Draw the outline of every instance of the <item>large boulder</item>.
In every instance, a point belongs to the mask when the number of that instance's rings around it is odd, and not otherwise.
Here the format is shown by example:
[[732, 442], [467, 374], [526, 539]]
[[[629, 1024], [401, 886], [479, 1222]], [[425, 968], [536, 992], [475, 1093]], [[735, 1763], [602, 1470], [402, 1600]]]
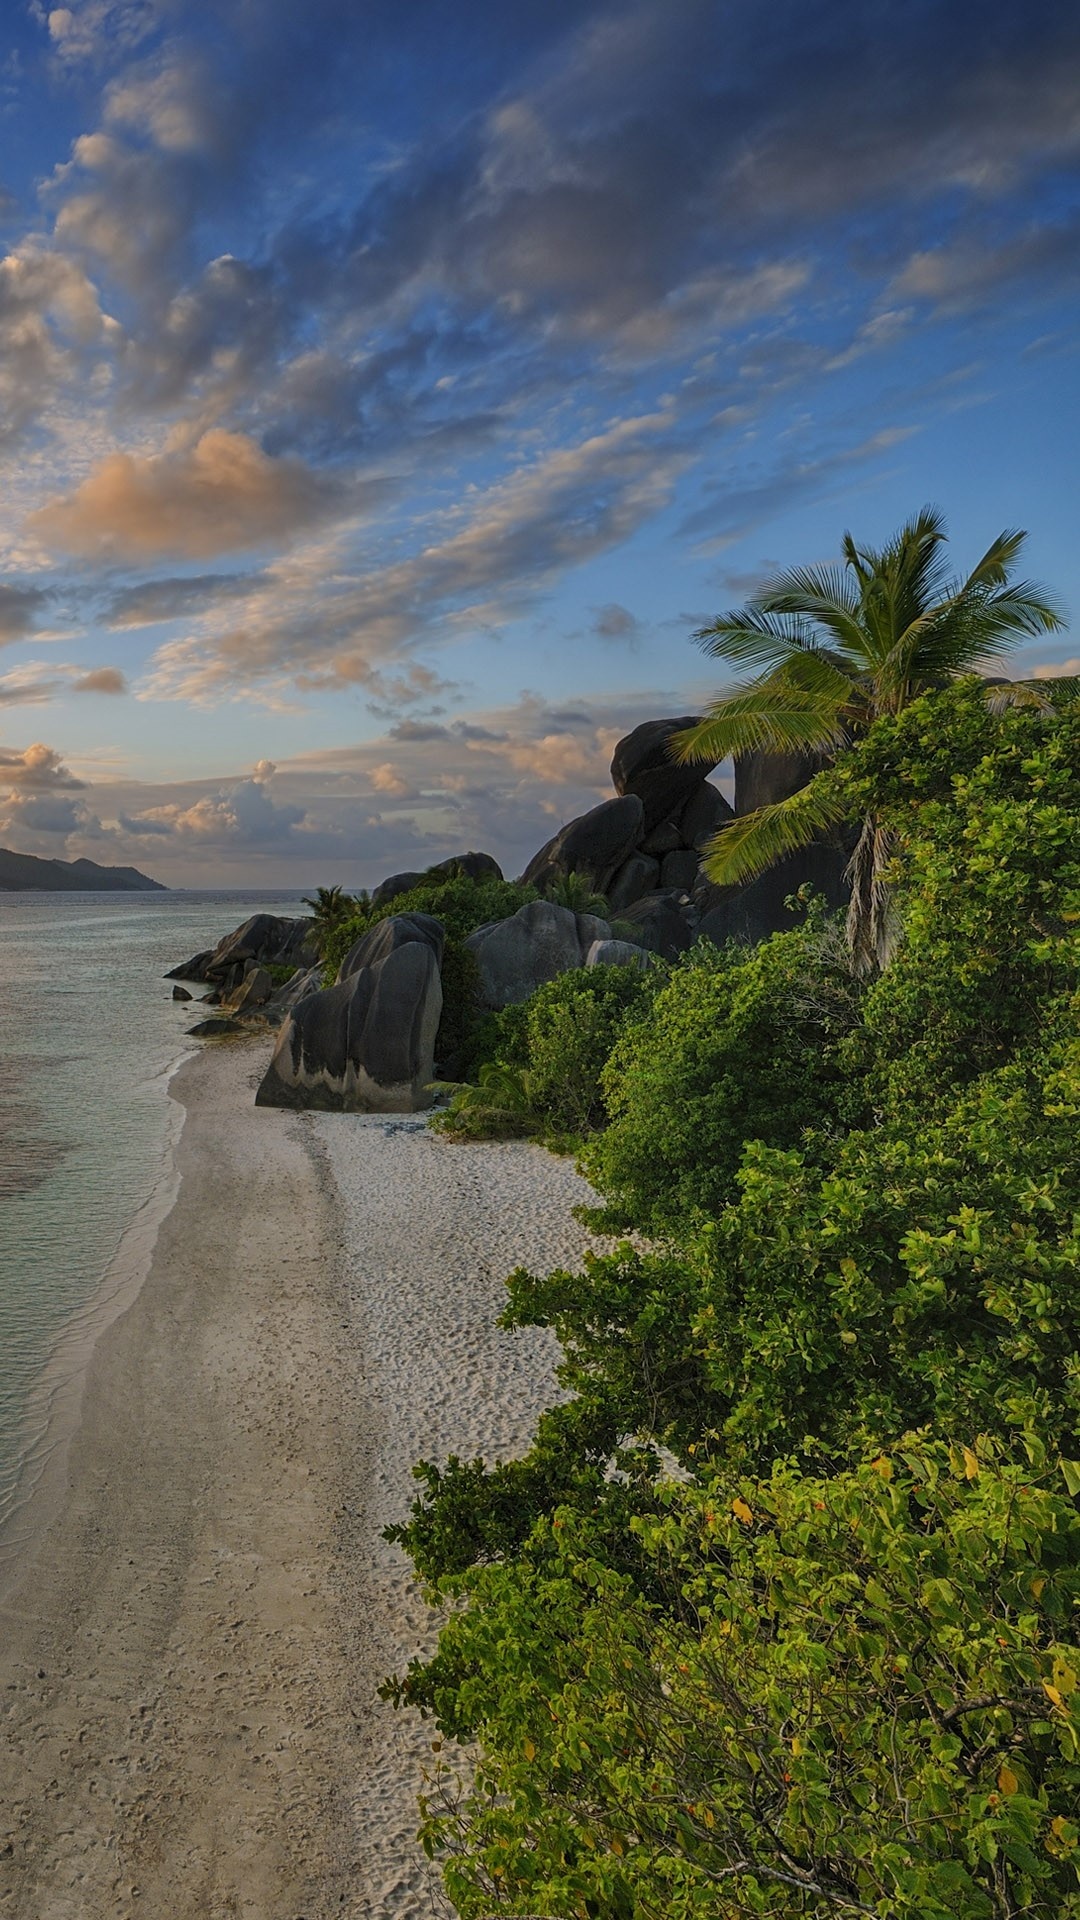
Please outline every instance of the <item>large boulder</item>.
[[315, 963], [319, 955], [311, 940], [312, 918], [304, 916], [295, 919], [260, 912], [252, 916], [220, 941], [215, 949], [204, 951], [166, 974], [166, 978], [211, 982], [228, 990], [240, 983], [250, 963], [306, 967]]
[[356, 941], [343, 958], [335, 978], [338, 983], [365, 967], [378, 964], [397, 948], [415, 941], [429, 945], [440, 967], [445, 944], [445, 931], [441, 922], [432, 916], [420, 913], [389, 916], [371, 928]]
[[262, 1011], [270, 1024], [277, 1025], [304, 999], [323, 988], [323, 968], [318, 964], [309, 968], [298, 969], [289, 981], [276, 989]]
[[221, 1000], [223, 1011], [232, 1014], [249, 1013], [264, 1007], [269, 1000], [273, 991], [273, 980], [267, 970], [253, 963], [248, 968], [239, 984]]
[[630, 856], [617, 871], [607, 890], [607, 900], [612, 912], [617, 913], [660, 885], [661, 862], [642, 853], [635, 853]]
[[730, 941], [753, 945], [778, 932], [789, 931], [805, 919], [805, 908], [790, 909], [785, 903], [804, 887], [823, 898], [830, 909], [845, 907], [850, 893], [844, 875], [850, 855], [849, 848], [835, 841], [822, 841], [786, 856], [754, 881], [724, 888], [706, 883], [695, 890], [694, 898], [700, 914], [698, 935], [720, 945]]
[[427, 875], [418, 871], [405, 871], [386, 877], [373, 891], [371, 897], [371, 906], [378, 907], [387, 904], [424, 883]]
[[756, 750], [735, 756], [735, 813], [742, 815], [787, 798], [810, 781], [823, 764], [821, 757], [800, 752], [781, 754]]
[[636, 902], [619, 916], [620, 926], [627, 928], [627, 939], [669, 960], [675, 960], [692, 945], [695, 933], [690, 913], [681, 909], [676, 896], [672, 892], [657, 891]]
[[679, 765], [671, 756], [671, 743], [675, 735], [697, 724], [700, 715], [645, 721], [617, 743], [611, 764], [611, 778], [617, 795], [638, 795], [645, 811], [644, 830], [647, 834], [663, 821], [677, 816], [706, 776], [702, 763]]
[[661, 865], [659, 887], [664, 890], [670, 889], [682, 893], [689, 893], [697, 881], [699, 865], [698, 854], [692, 850], [680, 850], [665, 856]]
[[185, 962], [168, 971], [164, 976], [165, 979], [176, 980], [190, 980], [201, 983], [206, 979], [205, 965], [213, 958], [214, 949], [207, 949], [198, 953]]
[[638, 795], [628, 794], [601, 804], [568, 823], [533, 857], [521, 878], [523, 884], [531, 885], [542, 891], [574, 871], [601, 893], [605, 893], [615, 874], [636, 847], [644, 831], [644, 806]]
[[585, 966], [590, 967], [602, 965], [629, 965], [643, 971], [656, 963], [658, 956], [643, 946], [615, 938], [594, 940], [585, 957]]
[[511, 917], [476, 930], [466, 938], [465, 946], [473, 955], [478, 966], [480, 998], [487, 1007], [497, 1009], [526, 1000], [543, 983], [568, 970], [582, 966], [593, 943], [610, 935], [608, 924], [592, 915], [577, 914], [546, 899], [528, 903]]
[[334, 985], [303, 998], [283, 1023], [273, 1057], [256, 1095], [256, 1105], [352, 1111], [411, 1112], [430, 1105], [434, 1067], [434, 1045], [442, 1009], [440, 965], [431, 941], [413, 938], [388, 950]]
[[721, 828], [735, 817], [733, 810], [723, 794], [712, 783], [704, 782], [690, 799], [680, 818], [679, 833], [681, 845], [700, 851]]

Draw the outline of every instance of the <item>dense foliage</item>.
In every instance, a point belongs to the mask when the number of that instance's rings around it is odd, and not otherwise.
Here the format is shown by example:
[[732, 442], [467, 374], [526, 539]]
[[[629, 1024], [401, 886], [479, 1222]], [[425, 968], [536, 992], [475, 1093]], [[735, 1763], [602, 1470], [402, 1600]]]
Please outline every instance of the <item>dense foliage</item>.
[[824, 1480], [781, 1465], [759, 1482], [708, 1471], [697, 1488], [666, 1488], [653, 1510], [630, 1521], [660, 1601], [611, 1565], [589, 1517], [564, 1509], [538, 1526], [518, 1559], [474, 1570], [452, 1588], [469, 1601], [450, 1621], [433, 1662], [413, 1669], [398, 1695], [428, 1707], [448, 1734], [482, 1740], [483, 1758], [470, 1786], [449, 1762], [437, 1767], [424, 1803], [424, 1840], [446, 1859], [446, 1886], [465, 1919], [497, 1911], [638, 1920], [743, 1920], [743, 1916], [854, 1912], [885, 1920], [998, 1920], [1023, 1912], [1060, 1920], [1080, 1914], [1080, 1654], [1074, 1630], [1080, 1590], [1080, 1516], [1059, 1470], [1040, 1461], [1001, 1462], [990, 1447], [920, 1442]]
[[[747, 952], [693, 953], [634, 1005], [602, 1068], [582, 1044], [611, 1121], [584, 1148], [608, 1218], [651, 1234], [592, 1256], [580, 1272], [511, 1275], [505, 1323], [551, 1325], [563, 1346], [562, 1390], [523, 1460], [421, 1465], [421, 1495], [399, 1537], [425, 1578], [456, 1604], [435, 1656], [396, 1685], [453, 1739], [481, 1741], [474, 1786], [440, 1760], [424, 1829], [461, 1911], [597, 1920], [857, 1913], [879, 1920], [1080, 1916], [1078, 1617], [1080, 1545], [1080, 709], [990, 711], [981, 685], [959, 683], [878, 721], [858, 750], [818, 778], [855, 819], [873, 811], [896, 849], [887, 875], [904, 931], [892, 964], [872, 982], [856, 982], [827, 926], [816, 924]], [[528, 1063], [529, 1006], [507, 1023], [504, 1052]], [[576, 1018], [570, 1014], [557, 1050], [562, 1089]]]
[[611, 1125], [589, 1145], [582, 1164], [606, 1200], [603, 1224], [613, 1231], [637, 1226], [653, 1232], [681, 1231], [697, 1216], [713, 1214], [729, 1198], [745, 1140], [759, 1139], [780, 1147], [796, 1143], [809, 1126], [826, 1124], [832, 1116], [839, 1087], [835, 1045], [857, 1018], [858, 992], [831, 936], [817, 923], [777, 937], [753, 951], [735, 947], [722, 952], [703, 942], [677, 967], [644, 1019], [634, 1023], [615, 1045], [600, 1077]]
[[532, 1133], [555, 1142], [575, 1141], [606, 1122], [607, 1114], [602, 1082], [606, 1066], [620, 1036], [635, 1027], [651, 1004], [665, 972], [659, 964], [642, 971], [626, 966], [596, 966], [569, 970], [541, 986], [524, 1005], [513, 1005], [486, 1020], [475, 1039], [484, 1056], [476, 1087], [463, 1088], [437, 1123], [440, 1129], [460, 1138]]

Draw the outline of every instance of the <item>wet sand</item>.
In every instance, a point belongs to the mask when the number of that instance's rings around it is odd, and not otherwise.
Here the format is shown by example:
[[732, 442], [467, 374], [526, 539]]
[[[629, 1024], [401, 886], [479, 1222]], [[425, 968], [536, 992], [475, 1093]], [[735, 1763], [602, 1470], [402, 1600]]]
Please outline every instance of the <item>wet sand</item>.
[[54, 1501], [0, 1600], [0, 1917], [10, 1920], [418, 1920], [450, 1911], [415, 1840], [415, 1801], [430, 1730], [376, 1700], [378, 1681], [431, 1641], [433, 1621], [382, 1526], [406, 1513], [418, 1454], [517, 1452], [551, 1393], [552, 1342], [540, 1331], [510, 1336], [495, 1329], [505, 1273], [521, 1261], [545, 1267], [577, 1257], [586, 1239], [568, 1210], [587, 1191], [568, 1165], [527, 1146], [451, 1147], [413, 1120], [282, 1114], [252, 1106], [266, 1044], [211, 1046], [180, 1070], [171, 1089], [187, 1110], [178, 1149], [179, 1189], [134, 1302], [100, 1337], [88, 1366], [78, 1425], [60, 1461]]

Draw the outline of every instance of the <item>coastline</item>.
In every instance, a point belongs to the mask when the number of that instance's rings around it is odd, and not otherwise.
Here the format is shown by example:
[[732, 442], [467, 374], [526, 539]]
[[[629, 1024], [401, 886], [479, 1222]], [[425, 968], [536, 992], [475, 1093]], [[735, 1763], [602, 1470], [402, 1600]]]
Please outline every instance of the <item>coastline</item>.
[[13, 1493], [0, 1518], [0, 1608], [62, 1498], [67, 1451], [79, 1425], [87, 1374], [98, 1342], [113, 1324], [134, 1302], [149, 1273], [160, 1227], [171, 1211], [179, 1190], [178, 1150], [187, 1111], [172, 1091], [174, 1080], [196, 1052], [190, 1045], [163, 1074], [166, 1120], [156, 1175], [147, 1196], [124, 1228], [94, 1295], [72, 1318], [28, 1396], [22, 1420], [25, 1436]]
[[380, 1539], [383, 1525], [408, 1510], [414, 1458], [454, 1451], [495, 1456], [521, 1449], [551, 1391], [551, 1336], [495, 1329], [505, 1274], [521, 1261], [552, 1265], [577, 1256], [588, 1238], [568, 1210], [587, 1190], [569, 1166], [530, 1146], [455, 1147], [425, 1132], [422, 1117], [296, 1115], [253, 1107], [263, 1048], [231, 1044], [187, 1059], [171, 1084], [187, 1115], [175, 1147], [178, 1185], [143, 1281], [96, 1340], [85, 1375], [77, 1429], [58, 1455], [44, 1525], [20, 1556], [0, 1606], [0, 1912], [6, 1920], [217, 1920], [240, 1914], [255, 1920], [417, 1920], [448, 1911], [414, 1838], [419, 1772], [431, 1737], [419, 1721], [376, 1700], [378, 1681], [430, 1642], [433, 1626], [400, 1552]]

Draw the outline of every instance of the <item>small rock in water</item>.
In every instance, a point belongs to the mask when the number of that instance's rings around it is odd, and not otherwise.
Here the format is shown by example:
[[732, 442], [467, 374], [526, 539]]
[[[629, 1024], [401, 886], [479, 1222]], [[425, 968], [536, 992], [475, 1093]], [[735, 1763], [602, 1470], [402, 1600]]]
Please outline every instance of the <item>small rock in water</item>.
[[172, 997], [174, 1001], [185, 1002], [189, 1002], [193, 999], [193, 995], [186, 989], [178, 985], [174, 985], [172, 992]]

